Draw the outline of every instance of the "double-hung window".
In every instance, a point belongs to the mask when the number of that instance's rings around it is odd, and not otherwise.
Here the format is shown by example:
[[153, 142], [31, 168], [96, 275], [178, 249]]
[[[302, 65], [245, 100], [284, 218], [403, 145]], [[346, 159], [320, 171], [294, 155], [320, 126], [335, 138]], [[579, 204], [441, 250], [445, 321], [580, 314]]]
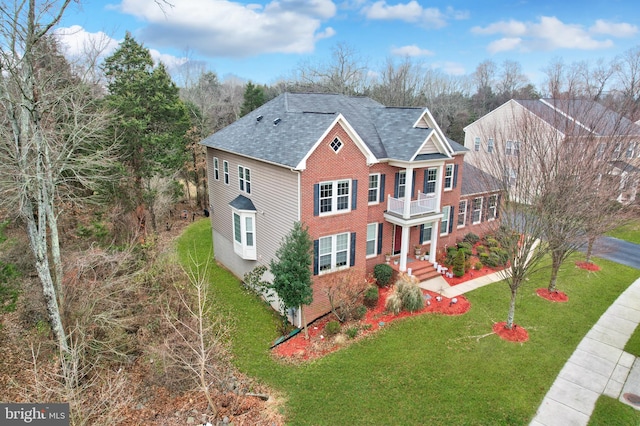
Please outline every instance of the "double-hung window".
[[497, 195], [490, 195], [488, 199], [487, 216], [487, 220], [494, 220], [497, 216]]
[[464, 227], [466, 222], [467, 206], [467, 200], [461, 200], [459, 203], [458, 212], [457, 227]]
[[483, 199], [482, 197], [478, 197], [473, 199], [472, 204], [472, 223], [475, 224], [480, 223], [480, 222], [482, 218], [482, 205]]
[[350, 194], [351, 180], [348, 179], [342, 180], [324, 182], [319, 183], [319, 214], [331, 214], [349, 211], [351, 207], [350, 202], [351, 198]]
[[443, 235], [447, 235], [449, 232], [449, 223], [451, 210], [451, 206], [443, 206], [442, 208], [443, 218], [441, 219], [440, 226], [440, 234]]
[[476, 137], [474, 141], [474, 149], [476, 152], [480, 151], [481, 142], [481, 138], [480, 137]]
[[506, 142], [505, 151], [505, 155], [507, 156], [511, 156], [513, 153], [514, 144], [512, 140], [511, 142], [510, 140]]
[[249, 194], [251, 193], [251, 178], [250, 169], [242, 166], [238, 166], [239, 189]]
[[487, 151], [488, 153], [492, 153], [494, 149], [494, 140], [493, 138], [489, 138], [487, 144]]
[[633, 158], [634, 150], [635, 146], [635, 142], [631, 142], [628, 147], [627, 151], [626, 152], [626, 157], [629, 158]]
[[432, 236], [433, 224], [434, 223], [428, 223], [423, 225], [422, 238], [421, 244], [430, 244]]
[[255, 211], [245, 211], [233, 209], [233, 223], [234, 245], [234, 252], [244, 259], [251, 260], [256, 260], [257, 258], [256, 252], [255, 229]]
[[229, 183], [229, 165], [228, 161], [224, 160], [223, 163], [223, 169], [224, 179], [224, 183], [228, 185]]
[[318, 246], [318, 269], [320, 274], [335, 271], [349, 266], [349, 247], [350, 233], [341, 233], [320, 238]]
[[452, 164], [448, 164], [445, 169], [444, 184], [444, 189], [447, 190], [451, 190], [453, 187], [453, 181], [454, 165]]
[[374, 204], [380, 202], [379, 198], [380, 186], [380, 173], [369, 174], [368, 198], [368, 204]]
[[379, 228], [378, 223], [371, 223], [367, 225], [366, 255], [368, 257], [374, 257], [377, 253], [378, 231]]
[[397, 197], [402, 199], [405, 195], [406, 187], [406, 172], [401, 170], [398, 174]]
[[430, 194], [432, 194], [436, 192], [437, 170], [437, 168], [428, 168], [426, 172], [426, 178], [425, 193]]
[[214, 178], [217, 182], [219, 179], [219, 159], [216, 157], [213, 158], [214, 168]]

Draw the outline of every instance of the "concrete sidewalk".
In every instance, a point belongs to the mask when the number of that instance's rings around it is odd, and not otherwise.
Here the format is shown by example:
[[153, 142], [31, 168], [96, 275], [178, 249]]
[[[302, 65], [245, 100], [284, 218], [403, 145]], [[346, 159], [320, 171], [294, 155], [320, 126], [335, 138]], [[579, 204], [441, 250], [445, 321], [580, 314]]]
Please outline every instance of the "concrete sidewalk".
[[421, 288], [438, 293], [445, 297], [449, 298], [456, 297], [478, 288], [505, 279], [504, 272], [496, 272], [480, 277], [452, 286], [449, 285], [444, 278], [440, 277], [435, 278], [419, 284]]
[[631, 403], [623, 396], [628, 393], [640, 396], [640, 364], [635, 356], [623, 351], [628, 340], [640, 322], [640, 278], [624, 291], [601, 317], [583, 339], [564, 366], [543, 400], [530, 426], [548, 426], [587, 425], [598, 398], [603, 394], [617, 399], [638, 409], [639, 407]]

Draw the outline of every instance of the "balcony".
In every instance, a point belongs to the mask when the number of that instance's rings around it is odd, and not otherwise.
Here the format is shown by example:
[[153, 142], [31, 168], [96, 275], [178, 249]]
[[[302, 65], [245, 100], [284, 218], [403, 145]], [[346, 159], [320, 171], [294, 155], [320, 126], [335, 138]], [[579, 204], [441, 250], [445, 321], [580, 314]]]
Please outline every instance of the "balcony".
[[[410, 201], [409, 212], [409, 218], [434, 213], [438, 210], [436, 194], [425, 194], [419, 192], [416, 200]], [[405, 200], [388, 196], [387, 212], [400, 217], [404, 217], [405, 211]]]

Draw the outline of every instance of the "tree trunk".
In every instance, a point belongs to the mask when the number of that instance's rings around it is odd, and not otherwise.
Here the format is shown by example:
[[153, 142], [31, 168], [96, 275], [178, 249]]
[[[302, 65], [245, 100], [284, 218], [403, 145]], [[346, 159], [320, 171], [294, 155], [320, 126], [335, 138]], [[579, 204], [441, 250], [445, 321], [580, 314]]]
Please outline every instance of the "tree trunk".
[[552, 252], [552, 261], [551, 274], [550, 281], [548, 286], [548, 290], [550, 293], [556, 291], [557, 278], [559, 270], [562, 264], [562, 255], [558, 253]]
[[516, 301], [517, 291], [517, 287], [512, 287], [511, 290], [511, 296], [509, 308], [508, 315], [505, 327], [509, 329], [512, 329], [514, 322], [515, 313]]
[[591, 262], [591, 258], [593, 250], [593, 247], [597, 238], [591, 235], [588, 239], [588, 241], [586, 253], [586, 262], [589, 263]]

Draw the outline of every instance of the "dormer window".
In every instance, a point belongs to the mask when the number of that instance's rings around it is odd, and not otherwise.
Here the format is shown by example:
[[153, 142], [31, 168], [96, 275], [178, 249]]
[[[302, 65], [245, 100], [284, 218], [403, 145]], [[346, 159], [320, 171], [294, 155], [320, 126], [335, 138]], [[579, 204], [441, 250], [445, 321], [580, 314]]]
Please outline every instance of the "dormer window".
[[335, 153], [338, 153], [341, 148], [342, 148], [343, 144], [337, 137], [330, 143], [331, 148], [333, 149]]

